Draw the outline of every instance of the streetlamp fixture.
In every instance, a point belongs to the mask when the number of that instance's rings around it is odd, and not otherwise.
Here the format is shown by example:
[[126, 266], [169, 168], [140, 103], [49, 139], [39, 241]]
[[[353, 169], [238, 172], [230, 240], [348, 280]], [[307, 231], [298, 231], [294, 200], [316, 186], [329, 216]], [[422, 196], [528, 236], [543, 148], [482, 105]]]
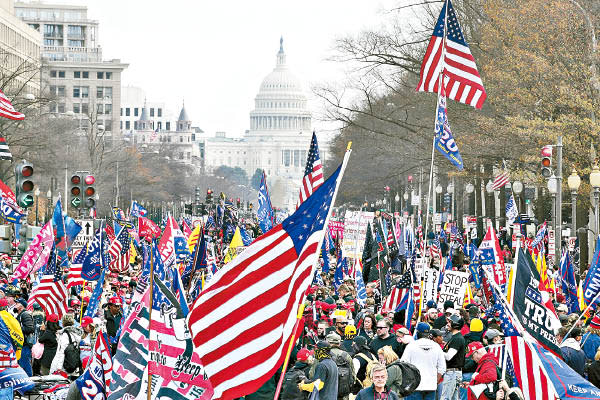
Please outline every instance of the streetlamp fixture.
[[581, 183], [581, 179], [577, 172], [574, 167], [571, 174], [566, 181], [571, 192], [572, 220], [572, 226], [573, 236], [576, 235], [576, 213], [577, 197], [577, 193]]
[[471, 206], [470, 208], [471, 202], [471, 195], [473, 194], [474, 190], [474, 185], [470, 182], [466, 184], [465, 189], [466, 193], [468, 194], [467, 198], [468, 204], [468, 214], [471, 215], [472, 215], [471, 210]]
[[398, 212], [400, 211], [399, 206], [400, 197], [398, 193], [399, 192], [397, 192], [394, 199], [395, 201], [395, 211]]
[[49, 189], [46, 194], [47, 196], [47, 203], [45, 211], [46, 211], [45, 216], [46, 223], [49, 219], [49, 210], [51, 209], [52, 203], [52, 191], [53, 190]]
[[493, 220], [495, 216], [495, 203], [494, 194], [493, 183], [490, 179], [487, 183], [485, 188], [487, 193], [487, 198], [486, 205], [487, 213], [486, 213], [491, 221], [493, 226], [495, 225]]
[[442, 203], [441, 194], [443, 191], [443, 187], [439, 184], [435, 187], [436, 197], [436, 204], [437, 202], [436, 208], [436, 212], [438, 212], [442, 209], [441, 204]]
[[516, 182], [513, 182], [512, 187], [513, 193], [517, 195], [518, 209], [522, 212], [523, 212], [522, 208], [521, 199], [521, 195], [523, 191], [524, 187], [522, 182], [518, 181], [514, 181]]
[[451, 194], [450, 195], [450, 214], [454, 219], [454, 211], [455, 213], [454, 206], [454, 185], [452, 182], [448, 184], [447, 189], [447, 193]]
[[594, 224], [594, 232], [596, 236], [598, 233], [598, 209], [599, 205], [600, 185], [600, 169], [597, 164], [595, 164], [591, 173], [590, 174], [590, 183], [594, 190], [594, 205], [595, 209]]

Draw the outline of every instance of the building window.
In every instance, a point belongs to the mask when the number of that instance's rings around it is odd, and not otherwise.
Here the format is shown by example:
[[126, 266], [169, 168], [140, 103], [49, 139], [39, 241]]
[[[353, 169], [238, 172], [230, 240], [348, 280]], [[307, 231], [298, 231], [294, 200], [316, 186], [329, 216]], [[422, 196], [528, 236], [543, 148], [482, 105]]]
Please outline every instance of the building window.
[[291, 163], [291, 151], [289, 150], [283, 150], [283, 162], [284, 166], [289, 167]]
[[81, 97], [84, 98], [88, 98], [89, 96], [89, 87], [87, 86], [82, 86], [81, 89]]
[[78, 78], [77, 79], [81, 78], [81, 71], [74, 71], [74, 78]]
[[55, 70], [51, 70], [50, 73], [50, 77], [52, 78], [56, 78], [57, 76], [57, 71]]
[[81, 110], [80, 109], [80, 104], [76, 103], [74, 103], [73, 106], [73, 111], [75, 114], [79, 114]]
[[166, 122], [165, 123], [165, 129], [168, 131], [170, 131], [170, 122], [168, 121]]
[[88, 115], [89, 113], [88, 103], [82, 103], [81, 108], [81, 112], [84, 114]]
[[162, 123], [163, 122], [159, 121], [157, 123], [157, 128], [158, 130], [162, 130]]
[[98, 71], [97, 74], [97, 79], [104, 79], [104, 72]]
[[300, 160], [300, 150], [294, 150], [294, 166], [299, 167], [301, 165]]
[[68, 43], [68, 47], [84, 47], [84, 41], [82, 40], [73, 40], [69, 39], [67, 43]]
[[97, 86], [97, 98], [104, 98], [102, 97], [112, 98], [112, 87], [103, 87], [99, 86], [98, 88]]
[[125, 110], [125, 114], [126, 116], [130, 116], [130, 108], [126, 108]]
[[121, 106], [120, 111], [120, 115], [122, 118], [123, 114], [123, 109]]
[[66, 108], [65, 103], [59, 103], [58, 106], [58, 113], [65, 113]]
[[186, 152], [186, 158], [189, 160], [191, 157], [191, 153], [190, 152]]
[[73, 97], [75, 98], [79, 98], [81, 94], [81, 91], [79, 86], [74, 86], [73, 89]]
[[105, 127], [105, 131], [112, 131], [112, 120], [105, 120], [104, 123]]
[[167, 139], [167, 140], [170, 144], [171, 140], [171, 136], [168, 136]]
[[112, 72], [105, 72], [105, 79], [109, 80], [112, 79]]
[[137, 118], [138, 114], [138, 108], [134, 108], [134, 116], [136, 116]]
[[154, 117], [154, 108], [150, 108], [150, 116], [153, 117]]
[[181, 136], [179, 137], [180, 141], [179, 139], [180, 143], [183, 143], [183, 136]]
[[134, 121], [134, 130], [138, 130], [138, 122], [136, 121]]
[[105, 114], [111, 114], [112, 112], [112, 104], [105, 104], [104, 107]]
[[130, 121], [125, 121], [125, 129], [128, 130], [129, 130], [131, 125], [130, 126]]
[[82, 73], [82, 77], [85, 79], [89, 79], [89, 71], [83, 71]]
[[58, 78], [65, 78], [66, 74], [65, 71], [58, 71]]
[[123, 127], [123, 121], [120, 121], [120, 128], [122, 131]]
[[191, 138], [192, 141], [195, 141], [196, 140], [195, 133], [192, 133]]
[[157, 115], [158, 117], [162, 117], [162, 108], [158, 108], [157, 111]]

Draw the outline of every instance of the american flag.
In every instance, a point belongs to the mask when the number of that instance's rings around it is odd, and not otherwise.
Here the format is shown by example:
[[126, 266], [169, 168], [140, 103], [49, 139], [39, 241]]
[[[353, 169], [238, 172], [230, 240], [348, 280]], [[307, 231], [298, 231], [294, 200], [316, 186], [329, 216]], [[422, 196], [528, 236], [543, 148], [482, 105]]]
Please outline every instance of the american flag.
[[297, 208], [324, 182], [323, 171], [315, 132], [313, 132], [311, 143], [309, 150], [304, 176], [302, 180]]
[[10, 101], [0, 89], [0, 116], [10, 119], [15, 120], [24, 120], [25, 117], [24, 114], [17, 112]]
[[114, 272], [122, 273], [128, 270], [131, 253], [131, 238], [127, 229], [128, 228], [122, 227], [117, 237], [112, 242], [108, 250], [108, 254], [111, 256], [111, 261], [109, 265], [109, 269]]
[[28, 301], [28, 309], [33, 310], [33, 305], [36, 301], [42, 308], [46, 315], [57, 314], [60, 319], [66, 311], [67, 307], [68, 290], [62, 280], [61, 271], [57, 265], [57, 258], [56, 249], [53, 248], [47, 265], [38, 285], [34, 287]]
[[532, 249], [536, 249], [539, 252], [543, 250], [544, 246], [544, 241], [547, 231], [547, 226], [546, 222], [544, 222], [538, 231], [530, 246]]
[[440, 259], [441, 255], [440, 242], [438, 237], [436, 237], [433, 241], [430, 246], [430, 256], [434, 259]]
[[407, 271], [401, 278], [398, 282], [391, 290], [382, 307], [382, 309], [394, 311], [399, 306], [402, 299], [404, 299], [406, 294], [410, 289], [412, 283], [411, 272]]
[[306, 290], [314, 278], [314, 267], [317, 263], [320, 246], [327, 224], [328, 216], [341, 175], [342, 166], [347, 162], [348, 152], [343, 163], [322, 186], [303, 202], [293, 215], [258, 238], [240, 255], [220, 269], [202, 291], [192, 306], [189, 316], [189, 326], [196, 349], [199, 353], [206, 372], [213, 386], [215, 399], [227, 399], [240, 397], [257, 390], [281, 366], [296, 320], [296, 312]]
[[451, 2], [448, 0], [447, 25], [448, 31], [444, 47], [443, 43], [446, 8], [446, 3], [442, 8], [424, 57], [421, 67], [420, 80], [416, 90], [419, 91], [439, 93], [439, 76], [443, 73], [443, 84], [448, 98], [480, 109], [486, 98], [486, 93], [474, 59], [465, 40]]
[[0, 160], [12, 160], [12, 156], [5, 138], [4, 137], [0, 135]]
[[83, 285], [84, 281], [82, 275], [82, 271], [83, 263], [87, 255], [87, 243], [86, 246], [81, 249], [77, 253], [74, 257], [68, 272], [67, 279], [67, 289], [73, 286]]
[[494, 190], [498, 190], [504, 186], [509, 182], [509, 175], [507, 171], [504, 171], [495, 177], [492, 184], [492, 189]]

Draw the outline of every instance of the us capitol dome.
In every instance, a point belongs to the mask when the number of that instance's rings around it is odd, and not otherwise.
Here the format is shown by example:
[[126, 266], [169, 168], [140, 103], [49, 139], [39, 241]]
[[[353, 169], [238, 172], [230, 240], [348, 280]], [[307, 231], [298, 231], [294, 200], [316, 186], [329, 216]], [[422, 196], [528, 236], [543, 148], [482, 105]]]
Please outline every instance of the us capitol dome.
[[[215, 138], [205, 139], [205, 167], [208, 173], [222, 165], [244, 168], [249, 181], [257, 170], [264, 170], [266, 175], [272, 202], [274, 206], [294, 211], [307, 158], [312, 132], [311, 114], [307, 106], [307, 99], [301, 82], [288, 67], [283, 46], [283, 38], [280, 38], [279, 49], [276, 55], [275, 67], [263, 80], [254, 101], [254, 108], [250, 113], [250, 129], [246, 131], [242, 138], [229, 138], [223, 133], [217, 133]], [[321, 160], [325, 159], [325, 143], [319, 143]]]

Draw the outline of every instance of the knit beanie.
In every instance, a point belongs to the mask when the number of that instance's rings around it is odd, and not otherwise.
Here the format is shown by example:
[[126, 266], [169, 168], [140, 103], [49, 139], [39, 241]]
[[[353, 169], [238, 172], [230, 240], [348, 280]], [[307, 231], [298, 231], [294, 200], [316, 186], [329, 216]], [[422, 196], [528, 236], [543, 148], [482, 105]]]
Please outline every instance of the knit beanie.
[[479, 332], [483, 331], [483, 324], [480, 318], [475, 318], [471, 320], [470, 325], [470, 331], [473, 332]]

